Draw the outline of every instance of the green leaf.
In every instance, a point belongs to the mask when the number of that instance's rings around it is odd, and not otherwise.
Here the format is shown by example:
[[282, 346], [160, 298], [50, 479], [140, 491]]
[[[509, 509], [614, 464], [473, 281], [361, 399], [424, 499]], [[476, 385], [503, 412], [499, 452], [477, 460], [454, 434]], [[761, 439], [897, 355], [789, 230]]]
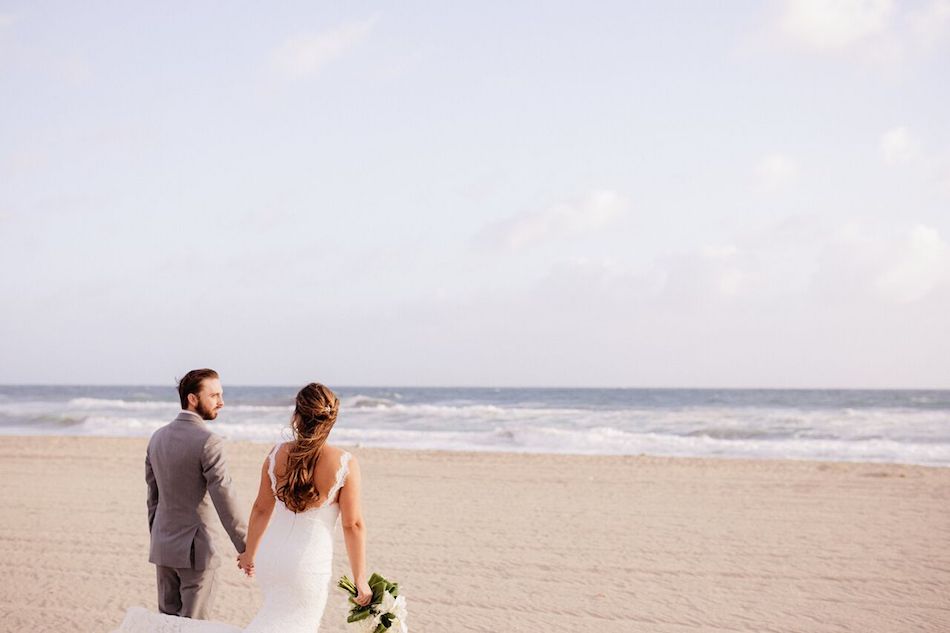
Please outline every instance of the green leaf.
[[368, 611], [361, 612], [354, 612], [349, 615], [347, 619], [347, 623], [351, 623], [363, 620], [370, 617], [371, 613]]

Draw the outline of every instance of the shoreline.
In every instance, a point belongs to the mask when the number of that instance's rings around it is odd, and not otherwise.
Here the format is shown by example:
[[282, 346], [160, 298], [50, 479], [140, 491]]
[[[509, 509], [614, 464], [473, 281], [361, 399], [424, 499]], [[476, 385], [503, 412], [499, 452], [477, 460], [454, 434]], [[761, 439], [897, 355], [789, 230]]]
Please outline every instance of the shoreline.
[[[439, 631], [449, 621], [459, 631], [525, 633], [537, 631], [679, 633], [749, 630], [792, 630], [810, 633], [881, 630], [950, 631], [950, 512], [950, 470], [938, 467], [875, 463], [429, 451], [353, 447], [363, 471], [369, 567], [399, 582], [408, 600], [411, 631]], [[154, 568], [148, 562], [143, 459], [147, 438], [27, 437], [0, 436], [0, 475], [4, 480], [0, 529], [6, 552], [1, 564], [9, 581], [0, 614], [8, 630], [111, 631], [131, 605], [155, 609]], [[260, 591], [234, 568], [230, 546], [219, 526], [213, 528], [224, 559], [213, 618], [244, 627], [260, 604]], [[250, 509], [268, 446], [262, 443], [227, 442], [226, 455], [242, 507]], [[321, 632], [344, 633], [344, 597], [332, 588]], [[333, 578], [349, 572], [338, 529]]]
[[[725, 459], [789, 459], [810, 461], [892, 463], [950, 467], [950, 430], [945, 423], [950, 412], [950, 392], [916, 394], [885, 389], [878, 392], [718, 390], [616, 390], [592, 392], [574, 389], [531, 390], [380, 388], [340, 388], [341, 414], [330, 441], [354, 445], [405, 449], [579, 455], [647, 455]], [[115, 437], [146, 437], [177, 414], [178, 406], [169, 399], [168, 389], [153, 387], [68, 387], [54, 386], [0, 388], [0, 433], [9, 435]], [[292, 394], [287, 388], [231, 386], [227, 404], [214, 428], [231, 441], [278, 442], [290, 421]]]
[[[342, 442], [335, 442], [332, 444], [354, 450], [415, 453], [455, 454], [471, 456], [499, 455], [605, 459], [635, 459], [648, 461], [685, 460], [720, 462], [735, 462], [798, 463], [815, 466], [824, 465], [861, 465], [865, 466], [923, 468], [941, 470], [950, 470], [950, 465], [921, 464], [909, 462], [847, 460], [837, 459], [820, 459], [789, 457], [754, 457], [667, 455], [646, 453], [628, 454], [605, 454], [503, 450], [464, 450], [453, 448], [412, 448], [377, 446], [372, 446]], [[0, 441], [7, 439], [19, 440], [42, 439], [97, 440], [142, 441], [147, 443], [149, 436], [76, 435], [66, 434], [11, 434], [7, 435], [0, 433]], [[231, 439], [220, 433], [228, 444], [243, 444], [259, 446], [273, 447], [274, 442], [254, 439]]]

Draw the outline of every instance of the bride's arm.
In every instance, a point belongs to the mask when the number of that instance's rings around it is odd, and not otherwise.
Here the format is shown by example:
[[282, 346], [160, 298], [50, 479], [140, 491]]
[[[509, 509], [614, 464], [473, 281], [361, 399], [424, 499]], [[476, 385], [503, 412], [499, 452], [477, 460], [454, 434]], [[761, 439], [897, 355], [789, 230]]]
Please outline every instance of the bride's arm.
[[350, 458], [347, 477], [339, 495], [339, 504], [346, 547], [355, 584], [358, 591], [357, 602], [362, 605], [368, 604], [372, 597], [372, 592], [368, 584], [366, 571], [365, 556], [365, 526], [362, 515], [360, 499], [361, 477], [359, 465], [355, 458]]
[[265, 459], [261, 473], [261, 479], [258, 494], [251, 510], [248, 526], [248, 533], [245, 552], [238, 557], [238, 565], [247, 575], [252, 576], [255, 556], [262, 536], [268, 524], [275, 506], [275, 499], [272, 492], [268, 470], [269, 460]]

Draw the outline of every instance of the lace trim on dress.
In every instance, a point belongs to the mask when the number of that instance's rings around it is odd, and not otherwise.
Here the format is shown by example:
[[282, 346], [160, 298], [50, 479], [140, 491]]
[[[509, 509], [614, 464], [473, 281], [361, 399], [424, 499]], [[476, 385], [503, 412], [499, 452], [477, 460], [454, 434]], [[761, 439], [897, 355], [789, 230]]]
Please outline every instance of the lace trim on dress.
[[272, 491], [276, 497], [276, 487], [275, 464], [276, 464], [275, 460], [276, 454], [281, 444], [276, 444], [269, 455], [269, 462], [268, 473], [271, 483]]
[[335, 498], [337, 494], [342, 487], [345, 479], [348, 473], [348, 464], [352, 455], [345, 451], [340, 458], [341, 464], [336, 474], [335, 484], [328, 493], [324, 502], [320, 507], [324, 507], [335, 502]]
[[[337, 494], [342, 487], [348, 474], [348, 465], [352, 455], [348, 452], [343, 452], [340, 458], [341, 463], [336, 475], [334, 485], [327, 494], [323, 503], [316, 507], [325, 507], [333, 503]], [[268, 473], [271, 483], [272, 491], [276, 498], [277, 493], [276, 488], [277, 484], [275, 472], [276, 460], [276, 456], [281, 444], [276, 444], [269, 455], [269, 462]]]

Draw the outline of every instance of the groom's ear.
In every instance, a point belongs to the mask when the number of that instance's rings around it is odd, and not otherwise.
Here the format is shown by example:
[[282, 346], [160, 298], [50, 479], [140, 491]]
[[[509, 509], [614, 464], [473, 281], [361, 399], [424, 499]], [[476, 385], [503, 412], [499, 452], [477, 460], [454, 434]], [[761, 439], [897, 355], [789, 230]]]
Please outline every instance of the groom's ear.
[[189, 404], [189, 406], [194, 407], [197, 405], [198, 401], [197, 395], [190, 392], [187, 396], [187, 400]]

